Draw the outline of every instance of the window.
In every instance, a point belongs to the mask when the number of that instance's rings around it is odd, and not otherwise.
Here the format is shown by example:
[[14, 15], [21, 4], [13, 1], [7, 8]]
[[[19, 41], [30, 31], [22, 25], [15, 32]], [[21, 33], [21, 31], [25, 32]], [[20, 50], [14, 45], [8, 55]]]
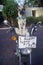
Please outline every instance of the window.
[[35, 18], [36, 14], [36, 10], [32, 10], [32, 16], [34, 16]]

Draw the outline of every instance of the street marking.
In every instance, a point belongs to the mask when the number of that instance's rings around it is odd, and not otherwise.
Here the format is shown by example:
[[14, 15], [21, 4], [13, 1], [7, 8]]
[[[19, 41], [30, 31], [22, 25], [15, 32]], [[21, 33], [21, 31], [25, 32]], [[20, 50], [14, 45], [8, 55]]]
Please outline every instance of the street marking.
[[10, 27], [6, 28], [0, 28], [0, 30], [6, 30], [12, 28]]

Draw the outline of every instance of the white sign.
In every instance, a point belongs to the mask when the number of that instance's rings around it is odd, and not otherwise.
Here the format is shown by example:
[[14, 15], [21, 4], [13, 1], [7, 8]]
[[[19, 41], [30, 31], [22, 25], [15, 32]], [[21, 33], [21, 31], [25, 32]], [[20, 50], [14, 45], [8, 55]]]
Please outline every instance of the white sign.
[[36, 36], [24, 37], [26, 36], [19, 36], [19, 49], [26, 48], [36, 48], [37, 38]]

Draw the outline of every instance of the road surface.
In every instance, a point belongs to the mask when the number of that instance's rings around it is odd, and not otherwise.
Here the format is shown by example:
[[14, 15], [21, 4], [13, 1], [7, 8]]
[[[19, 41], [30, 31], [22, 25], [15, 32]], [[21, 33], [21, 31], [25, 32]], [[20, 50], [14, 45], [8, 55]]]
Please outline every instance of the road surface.
[[[14, 33], [8, 32], [8, 30], [0, 30], [0, 65], [19, 65], [18, 57], [15, 55], [16, 47], [16, 42], [11, 39], [12, 36], [16, 34]], [[38, 29], [37, 33], [36, 31], [34, 35], [38, 36], [37, 37], [37, 48], [32, 50], [32, 65], [43, 65], [43, 27], [42, 27], [38, 28]], [[29, 65], [29, 56], [25, 57], [27, 58], [22, 58], [23, 63], [25, 59], [25, 62], [27, 62], [28, 65]], [[26, 65], [27, 64], [25, 64], [25, 65]]]

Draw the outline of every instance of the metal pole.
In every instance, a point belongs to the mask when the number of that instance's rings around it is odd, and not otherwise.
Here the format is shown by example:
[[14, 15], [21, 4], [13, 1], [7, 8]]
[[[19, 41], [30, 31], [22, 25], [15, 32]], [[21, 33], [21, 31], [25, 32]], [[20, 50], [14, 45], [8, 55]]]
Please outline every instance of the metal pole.
[[30, 65], [32, 65], [32, 56], [30, 52]]

